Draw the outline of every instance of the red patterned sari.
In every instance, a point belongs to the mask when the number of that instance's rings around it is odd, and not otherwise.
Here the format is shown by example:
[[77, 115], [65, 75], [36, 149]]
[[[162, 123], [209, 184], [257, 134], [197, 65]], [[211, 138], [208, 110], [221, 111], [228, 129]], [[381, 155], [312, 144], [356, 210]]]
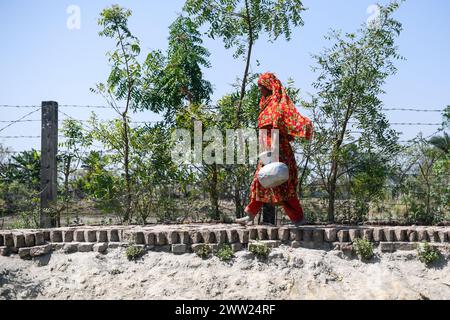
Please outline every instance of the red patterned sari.
[[259, 77], [258, 84], [263, 86], [272, 91], [271, 96], [261, 98], [260, 103], [260, 112], [258, 120], [258, 127], [261, 129], [267, 129], [267, 137], [265, 137], [266, 147], [270, 149], [272, 147], [270, 129], [279, 129], [279, 161], [285, 163], [289, 169], [289, 180], [278, 187], [272, 188], [265, 188], [258, 182], [257, 175], [263, 165], [260, 159], [251, 186], [250, 198], [253, 203], [259, 202], [277, 204], [281, 204], [294, 199], [298, 202], [296, 190], [298, 182], [297, 167], [293, 151], [290, 142], [296, 137], [302, 137], [310, 141], [312, 133], [312, 122], [306, 117], [301, 115], [297, 110], [279, 81], [273, 73], [264, 73]]

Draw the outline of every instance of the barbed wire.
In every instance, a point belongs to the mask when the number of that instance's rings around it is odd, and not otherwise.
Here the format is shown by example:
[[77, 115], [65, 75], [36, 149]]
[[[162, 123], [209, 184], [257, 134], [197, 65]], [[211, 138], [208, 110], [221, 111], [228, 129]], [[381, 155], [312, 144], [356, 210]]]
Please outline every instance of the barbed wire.
[[18, 119], [11, 122], [7, 125], [0, 129], [0, 133], [1, 132], [14, 124], [20, 121], [40, 110], [40, 108], [38, 108], [30, 112]]
[[[380, 110], [387, 111], [399, 111], [420, 112], [442, 112], [446, 109], [440, 109], [408, 108], [399, 108], [393, 107], [395, 108], [383, 108]], [[112, 107], [103, 105], [88, 105], [66, 104], [59, 104], [58, 107], [67, 108], [81, 108], [104, 109], [112, 109]], [[0, 108], [29, 108], [42, 107], [37, 105], [10, 105], [4, 104], [0, 106]], [[209, 109], [214, 110], [220, 107], [215, 105], [210, 105], [205, 107], [205, 109]]]

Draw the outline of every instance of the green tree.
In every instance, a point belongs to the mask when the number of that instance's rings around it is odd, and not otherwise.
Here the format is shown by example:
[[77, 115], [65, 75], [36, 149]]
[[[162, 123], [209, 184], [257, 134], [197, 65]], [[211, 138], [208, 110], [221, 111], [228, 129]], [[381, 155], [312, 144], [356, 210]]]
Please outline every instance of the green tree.
[[146, 76], [146, 82], [149, 89], [145, 92], [149, 107], [152, 111], [165, 113], [165, 120], [173, 125], [178, 111], [182, 111], [186, 106], [195, 105], [206, 104], [210, 101], [210, 97], [212, 93], [212, 86], [210, 82], [204, 79], [203, 75], [202, 68], [209, 68], [211, 63], [207, 60], [210, 54], [206, 48], [202, 46], [203, 41], [197, 25], [189, 17], [179, 16], [169, 27], [168, 49], [165, 56], [161, 51], [157, 50], [150, 53], [147, 59], [147, 63], [149, 67]]
[[[398, 151], [397, 145], [398, 135], [394, 130], [390, 128], [388, 120], [382, 110], [382, 102], [379, 96], [384, 93], [382, 87], [388, 76], [396, 72], [394, 61], [402, 58], [397, 52], [395, 41], [402, 29], [402, 24], [392, 17], [393, 12], [400, 6], [396, 1], [384, 6], [379, 6], [380, 11], [379, 22], [375, 27], [368, 26], [364, 24], [358, 32], [343, 35], [339, 32], [333, 32], [326, 38], [333, 41], [333, 45], [321, 54], [314, 56], [317, 64], [314, 70], [319, 74], [314, 86], [318, 93], [313, 96], [311, 104], [316, 135], [314, 143], [321, 144], [320, 151], [314, 158], [317, 165], [319, 175], [325, 185], [328, 196], [328, 219], [330, 223], [334, 222], [336, 193], [338, 179], [346, 172], [342, 169], [343, 153], [348, 143], [356, 144], [361, 151], [375, 153], [385, 161]], [[361, 135], [354, 141], [351, 137], [351, 133], [357, 129]]]
[[274, 41], [283, 35], [287, 40], [291, 40], [292, 26], [294, 27], [303, 25], [303, 20], [300, 14], [305, 10], [301, 0], [273, 0], [269, 1], [253, 0], [236, 1], [232, 0], [187, 0], [184, 7], [185, 11], [194, 17], [194, 19], [201, 25], [208, 22], [208, 28], [207, 33], [210, 38], [222, 38], [226, 48], [235, 48], [234, 57], [245, 57], [245, 67], [241, 84], [239, 98], [237, 102], [237, 114], [236, 119], [238, 128], [240, 125], [242, 104], [246, 90], [253, 47], [255, 43], [264, 32], [267, 34], [269, 41]]
[[[58, 155], [58, 161], [63, 178], [63, 190], [62, 194], [63, 208], [68, 216], [69, 212], [69, 208], [72, 198], [70, 194], [70, 181], [71, 177], [78, 169], [84, 158], [84, 153], [91, 144], [92, 143], [90, 135], [84, 132], [82, 122], [72, 119], [65, 119], [63, 123], [61, 131], [65, 139], [59, 144], [60, 148]], [[57, 225], [60, 226], [60, 215], [57, 218]], [[78, 220], [78, 216], [76, 216], [76, 220]]]
[[131, 15], [131, 11], [120, 7], [117, 4], [105, 9], [102, 12], [98, 23], [102, 28], [98, 35], [115, 40], [115, 49], [111, 51], [107, 54], [111, 67], [111, 71], [106, 83], [101, 83], [97, 84], [95, 89], [91, 89], [93, 92], [101, 94], [105, 99], [110, 107], [114, 109], [120, 117], [122, 129], [120, 133], [121, 145], [121, 155], [123, 158], [123, 168], [125, 175], [125, 202], [124, 221], [129, 221], [132, 202], [132, 190], [130, 168], [130, 135], [129, 112], [131, 110], [146, 108], [146, 93], [148, 89], [148, 84], [143, 75], [147, 73], [148, 65], [148, 58], [142, 66], [138, 59], [141, 51], [139, 41], [131, 32], [128, 27], [128, 19]]

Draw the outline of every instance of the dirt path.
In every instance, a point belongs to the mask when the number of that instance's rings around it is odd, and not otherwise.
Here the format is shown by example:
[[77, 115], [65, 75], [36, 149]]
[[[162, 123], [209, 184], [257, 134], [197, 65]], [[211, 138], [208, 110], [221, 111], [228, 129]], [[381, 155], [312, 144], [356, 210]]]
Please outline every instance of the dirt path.
[[268, 299], [450, 299], [450, 266], [444, 261], [433, 268], [427, 268], [418, 260], [415, 252], [400, 252], [379, 255], [372, 263], [365, 263], [345, 257], [340, 251], [324, 251], [299, 248], [297, 249], [283, 246], [272, 251], [267, 262], [260, 262], [247, 251], [238, 252], [233, 262], [228, 264], [215, 257], [203, 261], [194, 254], [176, 255], [158, 252], [148, 252], [139, 262], [130, 262], [125, 258], [124, 249], [115, 249], [104, 255], [92, 252], [68, 254], [54, 253], [37, 261], [22, 260], [17, 257], [0, 257], [0, 299]]

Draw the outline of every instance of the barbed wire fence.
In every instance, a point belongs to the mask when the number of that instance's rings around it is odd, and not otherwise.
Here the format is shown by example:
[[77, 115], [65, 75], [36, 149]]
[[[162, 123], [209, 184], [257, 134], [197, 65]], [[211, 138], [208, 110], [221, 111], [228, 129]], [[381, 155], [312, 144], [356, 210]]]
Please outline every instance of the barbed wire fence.
[[[0, 142], [16, 139], [40, 139], [43, 137], [38, 134], [31, 134], [2, 135], [1, 133], [6, 130], [17, 124], [24, 123], [41, 123], [43, 119], [28, 119], [33, 115], [42, 110], [42, 106], [34, 105], [0, 105], [0, 109], [33, 109], [24, 115], [14, 120], [0, 120]], [[71, 116], [69, 110], [77, 109], [81, 108], [95, 110], [105, 109], [113, 110], [111, 107], [102, 105], [87, 105], [63, 104], [58, 106], [58, 112], [64, 117], [58, 120], [58, 124], [68, 119], [81, 123], [84, 128], [91, 129], [89, 125], [89, 119], [81, 119]], [[405, 122], [390, 122], [390, 125], [395, 126], [433, 127], [438, 129], [422, 139], [428, 140], [442, 132], [442, 122]], [[404, 108], [383, 108], [382, 111], [391, 111], [409, 113], [443, 113], [446, 109], [432, 108], [428, 109]], [[111, 150], [104, 150], [101, 146], [97, 146], [98, 149], [89, 150], [81, 153], [83, 155], [89, 155], [92, 151], [96, 151], [102, 154], [116, 154]], [[130, 121], [129, 124], [142, 125], [150, 125], [162, 122], [160, 121]], [[2, 151], [3, 154], [11, 155], [18, 154], [24, 151], [16, 151], [8, 149], [7, 143], [2, 143], [7, 146]], [[411, 144], [413, 145], [419, 142], [414, 138], [412, 139], [405, 139], [397, 141], [400, 143]], [[324, 184], [310, 183], [306, 185], [310, 188], [318, 186], [319, 187]], [[114, 120], [118, 118], [110, 118], [108, 119], [96, 119], [100, 122]], [[386, 206], [398, 206], [398, 203], [385, 203]], [[354, 134], [359, 134], [363, 131], [351, 131], [350, 129], [349, 133]], [[395, 188], [391, 185], [384, 185], [383, 188], [390, 189]], [[218, 107], [212, 106], [207, 110], [216, 110]], [[58, 137], [64, 139], [64, 135], [59, 134]], [[348, 124], [354, 124], [352, 121]], [[419, 190], [417, 194], [421, 193]]]

